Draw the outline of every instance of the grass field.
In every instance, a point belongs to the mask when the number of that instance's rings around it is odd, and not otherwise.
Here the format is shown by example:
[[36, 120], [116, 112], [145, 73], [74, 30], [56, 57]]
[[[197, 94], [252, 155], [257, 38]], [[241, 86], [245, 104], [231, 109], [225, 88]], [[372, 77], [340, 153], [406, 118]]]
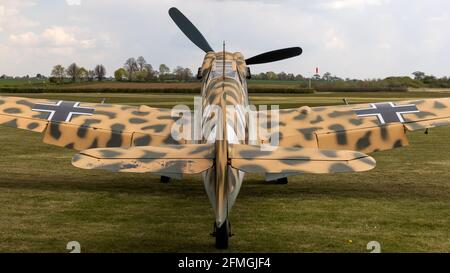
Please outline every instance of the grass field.
[[[193, 88], [201, 86], [200, 82], [191, 82], [169, 83], [147, 82], [120, 82], [114, 81], [92, 82], [78, 82], [74, 83], [68, 82], [59, 85], [49, 84], [48, 81], [32, 79], [0, 79], [0, 87], [9, 86], [28, 86], [30, 85], [41, 86], [46, 83], [50, 86], [56, 86], [62, 89], [69, 88], [67, 89], [76, 88], [113, 88], [124, 89], [128, 88], [139, 89], [157, 89], [162, 88], [166, 89], [175, 88]], [[294, 87], [300, 83], [296, 81], [285, 81], [251, 80], [249, 82], [249, 86], [256, 86], [261, 87], [268, 86], [276, 88], [277, 87]]]
[[94, 88], [108, 89], [112, 88], [121, 89], [185, 89], [198, 88], [200, 91], [201, 84], [198, 82], [192, 82], [170, 83], [146, 82], [121, 82], [111, 81], [109, 82], [100, 82], [67, 84], [64, 88], [70, 89], [79, 88], [91, 88], [96, 89]]
[[44, 80], [30, 79], [0, 79], [0, 87], [5, 86], [22, 86], [39, 85], [47, 83], [48, 82]]
[[[28, 80], [24, 79], [18, 79], [8, 80], [0, 79], [0, 92], [12, 94], [17, 93], [23, 94], [28, 93], [80, 93], [93, 94], [98, 93], [131, 94], [135, 93], [150, 94], [167, 94], [171, 93], [182, 94], [198, 94], [200, 91], [201, 83], [197, 81], [193, 82], [120, 82], [107, 80], [100, 82], [96, 81], [90, 82], [72, 82], [66, 79], [64, 83], [59, 84], [33, 79]], [[356, 96], [362, 96], [361, 93], [377, 93], [388, 92], [391, 94], [394, 92], [406, 92], [409, 88], [397, 86], [388, 86], [344, 87], [337, 84], [312, 83], [312, 89], [306, 88], [305, 83], [300, 81], [260, 80], [248, 80], [248, 91], [252, 94], [268, 94], [272, 93], [285, 94], [329, 93], [334, 92], [341, 96], [346, 93], [356, 93]], [[417, 93], [422, 93], [426, 96], [431, 96], [427, 93], [434, 92], [448, 93], [450, 89], [438, 88], [410, 88], [410, 91]], [[375, 95], [378, 97], [384, 95]]]
[[[265, 182], [261, 176], [248, 175], [231, 214], [234, 235], [229, 252], [367, 252], [366, 245], [371, 240], [379, 241], [383, 252], [450, 252], [450, 127], [431, 129], [430, 134], [416, 133], [410, 135], [410, 147], [372, 154], [378, 163], [376, 169], [366, 173], [333, 175], [306, 175], [291, 177], [289, 185], [277, 185]], [[84, 252], [215, 252], [213, 240], [209, 235], [212, 229], [213, 213], [199, 176], [194, 176], [168, 184], [161, 184], [157, 176], [81, 170], [71, 166], [70, 161], [74, 151], [42, 144], [40, 134], [0, 127], [0, 216], [0, 252], [66, 252], [67, 241], [79, 241]], [[257, 104], [279, 104], [283, 108], [303, 105], [340, 104], [343, 96], [351, 102], [367, 102], [414, 98], [450, 96], [447, 92], [415, 92], [411, 93], [377, 93], [359, 94], [351, 93], [281, 96], [276, 94], [254, 95], [251, 99]], [[20, 96], [54, 98], [99, 102], [105, 96], [110, 103], [139, 104], [167, 107], [180, 103], [192, 104], [192, 95], [112, 94], [22, 94]]]
[[[109, 81], [111, 82], [106, 82], [98, 83], [100, 82], [67, 84], [64, 88], [72, 89], [73, 88], [106, 88], [129, 89], [182, 89], [201, 88], [201, 82], [191, 82], [169, 83], [147, 82], [123, 82]], [[294, 88], [299, 86], [299, 82], [295, 81], [258, 81], [249, 81], [248, 86], [255, 88]]]

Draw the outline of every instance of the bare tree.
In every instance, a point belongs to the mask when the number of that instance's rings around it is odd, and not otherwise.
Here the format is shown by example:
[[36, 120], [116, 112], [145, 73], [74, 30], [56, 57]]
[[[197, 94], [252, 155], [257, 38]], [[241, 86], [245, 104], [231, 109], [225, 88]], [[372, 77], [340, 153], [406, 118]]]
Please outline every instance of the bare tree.
[[151, 81], [155, 80], [157, 75], [157, 71], [153, 70], [153, 68], [151, 64], [146, 64], [144, 70], [146, 73], [146, 79], [147, 81]]
[[106, 73], [106, 71], [105, 67], [101, 64], [100, 64], [96, 66], [94, 70], [95, 76], [98, 80], [98, 81], [102, 81], [105, 77]]
[[66, 73], [72, 80], [74, 82], [77, 80], [78, 76], [78, 71], [79, 69], [76, 63], [72, 63], [66, 70]]
[[159, 73], [163, 75], [169, 73], [170, 73], [170, 69], [167, 65], [163, 64], [162, 63], [159, 67]]
[[62, 81], [65, 75], [65, 68], [61, 65], [58, 64], [53, 67], [51, 74], [51, 76], [55, 78], [59, 81]]
[[159, 76], [160, 80], [164, 80], [165, 76], [169, 73], [170, 73], [170, 69], [167, 65], [163, 64], [160, 64], [159, 69]]
[[87, 80], [88, 78], [88, 71], [83, 67], [82, 67], [77, 70], [77, 78], [83, 80]]
[[183, 71], [183, 80], [187, 82], [188, 81], [193, 77], [193, 74], [189, 68], [185, 68]]
[[183, 79], [184, 68], [180, 66], [178, 66], [174, 69], [173, 74], [175, 74], [176, 78], [178, 81], [182, 81]]
[[173, 73], [176, 75], [176, 79], [179, 81], [188, 81], [194, 76], [189, 68], [184, 68], [180, 66], [178, 66], [174, 69]]
[[135, 59], [136, 58], [129, 58], [125, 63], [124, 67], [128, 73], [128, 80], [131, 81], [133, 80], [133, 74], [138, 71], [138, 65]]
[[146, 67], [147, 63], [144, 57], [143, 56], [139, 56], [136, 61], [139, 71], [144, 71], [145, 67]]
[[280, 80], [287, 80], [287, 75], [286, 73], [282, 71], [283, 72], [278, 73], [277, 75], [277, 79]]
[[426, 74], [423, 72], [420, 71], [416, 71], [412, 73], [414, 75], [414, 79], [420, 81], [421, 81], [425, 78]]
[[93, 70], [89, 70], [88, 73], [88, 81], [93, 81], [96, 76], [95, 71]]
[[329, 72], [327, 72], [323, 74], [322, 79], [326, 81], [328, 81], [332, 80], [332, 74]]

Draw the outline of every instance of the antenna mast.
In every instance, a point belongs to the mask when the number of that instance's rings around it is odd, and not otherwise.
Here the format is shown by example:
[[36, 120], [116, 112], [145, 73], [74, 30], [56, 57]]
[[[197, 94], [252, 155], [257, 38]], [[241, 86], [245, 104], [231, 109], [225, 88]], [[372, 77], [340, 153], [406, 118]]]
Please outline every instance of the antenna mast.
[[222, 86], [221, 100], [222, 120], [222, 131], [223, 139], [226, 140], [227, 138], [227, 131], [226, 108], [227, 103], [226, 102], [225, 81], [226, 80], [225, 73], [225, 59], [226, 61], [225, 54], [226, 54], [225, 47], [225, 41], [223, 41], [223, 67], [223, 75]]
[[226, 55], [225, 50], [225, 41], [223, 41], [223, 80], [225, 80], [225, 53]]

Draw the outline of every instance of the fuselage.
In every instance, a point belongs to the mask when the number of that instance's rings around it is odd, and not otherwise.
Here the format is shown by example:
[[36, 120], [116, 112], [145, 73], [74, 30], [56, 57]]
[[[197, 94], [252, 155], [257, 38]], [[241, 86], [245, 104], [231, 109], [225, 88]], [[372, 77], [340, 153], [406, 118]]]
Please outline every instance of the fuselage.
[[205, 57], [201, 70], [202, 80], [202, 123], [203, 143], [216, 143], [216, 155], [215, 166], [203, 174], [204, 185], [215, 214], [217, 226], [221, 226], [227, 218], [239, 192], [244, 177], [244, 173], [228, 166], [228, 144], [245, 144], [248, 139], [248, 118], [245, 111], [249, 105], [246, 78], [247, 71], [243, 55], [239, 53], [219, 52], [208, 52]]

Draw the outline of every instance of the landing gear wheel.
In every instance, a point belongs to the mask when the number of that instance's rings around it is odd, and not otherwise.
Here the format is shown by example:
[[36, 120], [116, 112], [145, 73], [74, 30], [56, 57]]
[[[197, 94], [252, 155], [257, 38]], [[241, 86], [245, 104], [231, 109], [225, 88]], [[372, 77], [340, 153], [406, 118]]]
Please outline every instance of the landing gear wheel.
[[216, 239], [216, 248], [219, 249], [227, 249], [229, 244], [229, 239], [231, 236], [231, 226], [229, 220], [227, 219], [222, 225], [221, 227], [217, 227], [217, 224], [213, 224], [216, 226], [215, 227], [214, 235]]
[[170, 177], [165, 176], [161, 176], [160, 181], [161, 183], [165, 183], [166, 184], [170, 182]]
[[288, 184], [288, 178], [286, 177], [278, 179], [274, 182], [277, 184], [283, 185]]

